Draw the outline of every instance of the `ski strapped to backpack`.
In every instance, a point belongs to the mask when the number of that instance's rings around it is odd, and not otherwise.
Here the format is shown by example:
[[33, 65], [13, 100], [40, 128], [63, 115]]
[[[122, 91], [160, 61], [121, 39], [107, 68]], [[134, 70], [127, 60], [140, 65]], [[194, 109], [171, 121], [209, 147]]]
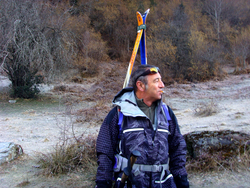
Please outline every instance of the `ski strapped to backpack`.
[[146, 26], [146, 18], [149, 12], [149, 8], [142, 16], [140, 12], [137, 11], [136, 15], [137, 15], [138, 26], [137, 29], [137, 35], [135, 43], [131, 57], [128, 68], [127, 72], [123, 86], [123, 88], [127, 87], [129, 83], [131, 73], [132, 73], [133, 68], [135, 60], [139, 46], [140, 44], [141, 56], [141, 64], [147, 64], [146, 45], [146, 32], [145, 34]]
[[[119, 172], [123, 171], [123, 169], [127, 167], [128, 160], [124, 157], [122, 156], [121, 147], [121, 137], [124, 132], [123, 129], [123, 120], [124, 116], [118, 107], [118, 119], [119, 133], [118, 137], [120, 141], [119, 142], [118, 150], [119, 150], [118, 154], [115, 155], [115, 159], [114, 172]], [[167, 180], [168, 177], [169, 178], [172, 176], [167, 176], [166, 180], [162, 180], [163, 176], [164, 178], [165, 173], [164, 171], [169, 169], [169, 164], [155, 165], [148, 165], [138, 164], [134, 164], [133, 169], [135, 169], [135, 175], [141, 171], [154, 172], [162, 172], [160, 180], [155, 182], [156, 183], [162, 183]], [[162, 111], [164, 115], [165, 120], [169, 125], [168, 121], [172, 120], [169, 113], [168, 108], [164, 103], [161, 107], [162, 107]], [[142, 129], [144, 128], [140, 128], [138, 129]], [[169, 130], [168, 133], [170, 134]], [[161, 129], [157, 130], [160, 131], [160, 130]], [[167, 130], [162, 130], [165, 131]]]
[[140, 44], [140, 48], [141, 62], [142, 65], [145, 64], [143, 65], [147, 64], [147, 56], [146, 41], [146, 19], [149, 12], [149, 8], [147, 11], [146, 10], [142, 17], [143, 21], [143, 25], [141, 25], [141, 27], [139, 26], [138, 25], [138, 29], [141, 28], [143, 26], [144, 26], [143, 29], [143, 31]]

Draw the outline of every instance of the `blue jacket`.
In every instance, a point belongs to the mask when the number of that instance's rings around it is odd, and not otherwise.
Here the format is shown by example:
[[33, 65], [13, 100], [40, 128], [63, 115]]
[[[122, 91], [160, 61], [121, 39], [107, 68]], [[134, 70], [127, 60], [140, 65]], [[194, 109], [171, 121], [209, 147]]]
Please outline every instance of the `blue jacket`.
[[[161, 100], [157, 101], [157, 106], [155, 110], [155, 122], [158, 128], [154, 131], [152, 123], [149, 119], [140, 109], [137, 105], [134, 91], [130, 88], [125, 88], [116, 95], [113, 101], [114, 104], [119, 107], [124, 116], [123, 119], [123, 133], [121, 137], [121, 145], [120, 149], [123, 157], [129, 158], [130, 153], [134, 150], [140, 151], [142, 157], [138, 157], [133, 169], [135, 180], [138, 183], [136, 187], [168, 187], [175, 188], [177, 183], [173, 180], [184, 176], [186, 181], [187, 173], [185, 168], [186, 158], [186, 144], [184, 139], [180, 132], [178, 124], [175, 116], [171, 109], [168, 106], [168, 109], [171, 120], [166, 121], [166, 117], [163, 112], [162, 106], [163, 104]], [[116, 107], [109, 112], [102, 125], [98, 136], [96, 149], [98, 158], [98, 166], [96, 178], [97, 186], [101, 182], [103, 186], [105, 182], [111, 185], [111, 181], [114, 176], [117, 181], [123, 172], [114, 174], [113, 167], [115, 163], [115, 156], [119, 144], [119, 140], [118, 112]], [[144, 166], [152, 166], [154, 170], [145, 170]], [[167, 164], [169, 164], [169, 168], [165, 168]], [[107, 185], [106, 187], [111, 187]]]

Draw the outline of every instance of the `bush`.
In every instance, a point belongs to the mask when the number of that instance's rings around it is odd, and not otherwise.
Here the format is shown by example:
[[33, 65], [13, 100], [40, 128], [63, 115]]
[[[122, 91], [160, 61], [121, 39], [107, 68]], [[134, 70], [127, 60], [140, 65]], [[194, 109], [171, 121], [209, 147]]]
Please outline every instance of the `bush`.
[[67, 174], [65, 173], [71, 172], [79, 168], [83, 168], [86, 170], [92, 170], [96, 168], [96, 154], [95, 150], [96, 146], [96, 136], [92, 135], [87, 136], [87, 137], [75, 140], [72, 142], [68, 144], [64, 143], [60, 145], [59, 143], [50, 154], [41, 154], [39, 157], [39, 162], [41, 165], [44, 174], [50, 176], [62, 174]]
[[36, 87], [36, 85], [32, 86], [28, 85], [29, 86], [17, 86], [12, 88], [13, 92], [12, 90], [11, 97], [16, 98], [16, 97], [19, 98], [23, 98], [27, 99], [31, 98], [35, 98], [36, 95], [40, 92], [39, 88]]
[[213, 99], [211, 102], [203, 103], [198, 104], [198, 105], [195, 109], [195, 115], [198, 116], [210, 116], [216, 113], [217, 113], [218, 109], [217, 110], [217, 106], [213, 101]]
[[233, 170], [238, 171], [236, 170], [244, 169], [250, 165], [250, 151], [249, 149], [245, 151], [242, 154], [237, 157], [233, 158], [223, 158], [222, 156], [222, 152], [214, 153], [213, 155], [209, 154], [205, 154], [197, 159], [193, 159], [189, 158], [187, 160], [186, 167], [187, 171], [192, 172], [205, 172], [214, 171], [229, 170]]
[[12, 64], [10, 63], [5, 70], [9, 78], [12, 83], [12, 90], [11, 97], [18, 98], [27, 98], [25, 99], [34, 98], [40, 91], [37, 87], [37, 83], [39, 83], [43, 80], [37, 78], [35, 75], [37, 71], [31, 71], [31, 70], [28, 66], [20, 64], [23, 62], [18, 62], [20, 63], [14, 63]]

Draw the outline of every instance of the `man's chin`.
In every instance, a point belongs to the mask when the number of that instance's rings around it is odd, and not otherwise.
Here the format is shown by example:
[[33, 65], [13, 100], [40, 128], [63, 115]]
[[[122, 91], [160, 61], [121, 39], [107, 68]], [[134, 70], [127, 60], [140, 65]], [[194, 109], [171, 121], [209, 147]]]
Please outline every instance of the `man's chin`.
[[158, 98], [158, 100], [162, 99], [162, 95], [161, 94]]

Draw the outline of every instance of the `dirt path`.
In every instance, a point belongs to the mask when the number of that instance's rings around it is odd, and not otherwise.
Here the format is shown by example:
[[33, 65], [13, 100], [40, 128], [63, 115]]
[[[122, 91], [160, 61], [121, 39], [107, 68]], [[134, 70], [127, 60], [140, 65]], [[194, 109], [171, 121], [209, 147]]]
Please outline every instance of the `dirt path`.
[[[33, 160], [37, 152], [49, 152], [62, 136], [63, 131], [71, 132], [71, 126], [74, 121], [74, 130], [76, 134], [89, 133], [97, 133], [99, 129], [100, 123], [81, 122], [75, 123], [77, 117], [70, 114], [81, 108], [89, 108], [96, 103], [83, 100], [72, 107], [66, 106], [60, 97], [56, 98], [52, 97], [51, 88], [43, 88], [43, 92], [48, 96], [37, 101], [27, 100], [17, 100], [16, 103], [11, 104], [6, 96], [0, 99], [0, 142], [13, 142], [21, 145], [26, 155], [22, 158], [11, 163], [0, 166], [0, 187], [14, 187], [23, 183], [28, 179], [29, 183], [22, 187], [72, 187], [73, 179], [76, 183], [74, 187], [89, 187], [91, 184], [78, 174], [73, 174], [56, 178], [51, 178], [47, 179], [38, 175], [40, 170], [33, 167], [36, 165]], [[189, 132], [200, 130], [218, 130], [231, 129], [237, 131], [241, 131], [250, 134], [250, 74], [244, 75], [230, 75], [223, 81], [211, 81], [203, 83], [191, 84], [176, 84], [166, 87], [164, 97], [165, 102], [172, 107], [178, 119], [182, 133], [185, 134]], [[216, 187], [221, 188], [230, 187], [245, 188], [250, 187], [250, 169], [246, 166], [246, 171], [238, 173], [225, 171], [218, 174], [189, 174], [191, 188], [203, 187]], [[216, 112], [212, 115], [206, 117], [194, 115], [206, 108], [211, 107]], [[90, 87], [83, 84], [77, 86], [79, 90], [81, 86], [86, 93]], [[3, 82], [4, 78], [0, 77], [0, 90], [2, 92], [1, 88], [5, 88]], [[105, 105], [110, 106], [111, 101], [107, 101]]]

